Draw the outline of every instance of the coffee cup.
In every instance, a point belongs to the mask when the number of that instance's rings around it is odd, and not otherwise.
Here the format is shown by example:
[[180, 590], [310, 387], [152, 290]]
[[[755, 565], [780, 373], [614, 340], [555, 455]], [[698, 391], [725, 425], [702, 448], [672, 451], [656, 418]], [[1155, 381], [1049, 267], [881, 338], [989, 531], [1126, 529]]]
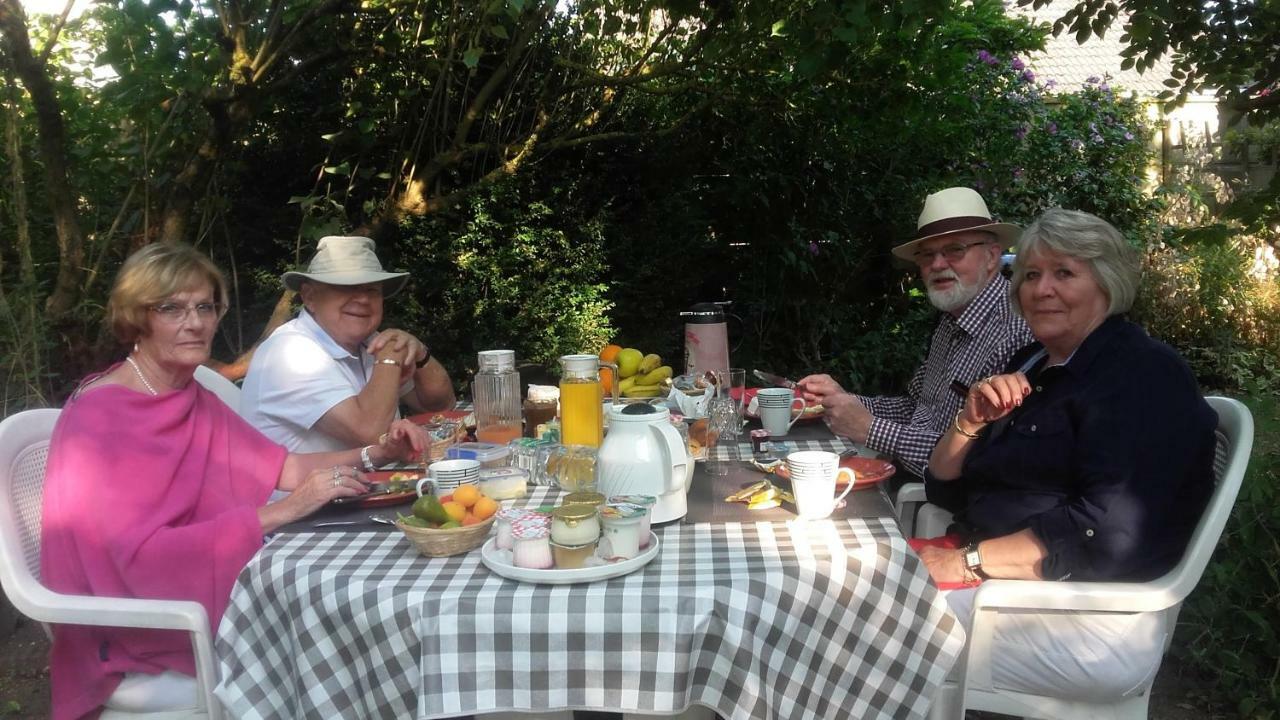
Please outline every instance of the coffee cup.
[[[854, 487], [855, 476], [853, 470], [839, 466], [839, 456], [834, 453], [823, 451], [799, 451], [788, 454], [786, 461], [798, 515], [806, 519], [823, 519], [829, 517], [839, 503]], [[844, 473], [848, 473], [847, 484], [843, 492], [836, 496], [835, 491], [838, 477]]]
[[[758, 391], [755, 398], [758, 412], [762, 426], [772, 436], [781, 436], [786, 435], [794, 424], [803, 414], [807, 404], [803, 398], [796, 397], [793, 390], [789, 388], [765, 388]], [[794, 404], [800, 402], [800, 411], [793, 416]]]
[[424, 495], [424, 487], [432, 488], [425, 494], [433, 494], [450, 493], [459, 486], [465, 484], [478, 485], [481, 466], [479, 461], [472, 459], [450, 459], [432, 463], [427, 469], [428, 476], [419, 480], [416, 485], [416, 491], [419, 496]]

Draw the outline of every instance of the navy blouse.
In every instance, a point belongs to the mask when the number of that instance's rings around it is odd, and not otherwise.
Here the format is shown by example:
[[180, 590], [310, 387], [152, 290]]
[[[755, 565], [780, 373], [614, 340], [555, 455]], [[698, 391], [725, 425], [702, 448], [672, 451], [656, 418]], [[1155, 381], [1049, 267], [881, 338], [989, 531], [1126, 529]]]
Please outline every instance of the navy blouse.
[[[1171, 348], [1147, 336], [1141, 328], [1115, 315], [1092, 332], [1066, 364], [1047, 368], [1043, 359], [1027, 373], [1033, 392], [1009, 415], [986, 428], [966, 457], [960, 480], [944, 483], [928, 476], [931, 493], [959, 482], [967, 503], [956, 519], [978, 538], [1001, 537], [1029, 527], [1049, 550], [1041, 569], [1048, 579], [1144, 581], [1164, 574], [1179, 560], [1212, 491], [1216, 415], [1202, 397], [1189, 367]], [[1037, 342], [1012, 357], [1009, 368], [1021, 367], [1041, 346]]]

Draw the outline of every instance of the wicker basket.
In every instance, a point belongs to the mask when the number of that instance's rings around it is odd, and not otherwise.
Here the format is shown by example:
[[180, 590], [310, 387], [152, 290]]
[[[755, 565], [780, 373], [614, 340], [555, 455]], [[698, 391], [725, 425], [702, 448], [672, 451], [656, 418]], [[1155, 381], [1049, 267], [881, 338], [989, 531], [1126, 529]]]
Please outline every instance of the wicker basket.
[[408, 526], [397, 520], [396, 524], [423, 555], [430, 557], [445, 557], [463, 553], [480, 546], [487, 538], [496, 519], [496, 515], [474, 525], [448, 529], [433, 529]]

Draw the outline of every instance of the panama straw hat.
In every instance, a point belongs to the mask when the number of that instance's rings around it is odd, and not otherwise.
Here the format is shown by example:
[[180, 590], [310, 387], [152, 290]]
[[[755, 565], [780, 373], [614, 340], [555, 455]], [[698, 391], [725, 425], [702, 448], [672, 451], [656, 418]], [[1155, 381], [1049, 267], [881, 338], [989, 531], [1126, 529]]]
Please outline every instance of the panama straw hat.
[[984, 199], [975, 191], [966, 187], [952, 187], [931, 194], [926, 198], [923, 209], [918, 219], [916, 236], [911, 240], [892, 249], [892, 255], [907, 261], [914, 261], [914, 253], [920, 243], [926, 240], [955, 233], [979, 230], [992, 233], [998, 238], [1003, 247], [1009, 247], [1016, 242], [1021, 233], [1020, 226], [993, 221]]
[[316, 254], [311, 260], [306, 271], [287, 271], [281, 277], [283, 284], [291, 290], [299, 291], [302, 281], [307, 280], [328, 284], [345, 286], [383, 283], [383, 297], [391, 297], [403, 287], [409, 274], [404, 272], [394, 273], [385, 271], [375, 253], [375, 244], [371, 238], [356, 236], [326, 236], [319, 240]]

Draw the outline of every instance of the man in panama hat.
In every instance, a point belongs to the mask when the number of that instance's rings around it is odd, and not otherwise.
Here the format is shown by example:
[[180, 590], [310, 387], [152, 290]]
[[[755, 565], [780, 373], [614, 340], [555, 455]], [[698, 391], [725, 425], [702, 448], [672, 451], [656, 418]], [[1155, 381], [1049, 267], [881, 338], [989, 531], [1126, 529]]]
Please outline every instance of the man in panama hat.
[[824, 416], [833, 432], [875, 450], [891, 455], [901, 468], [920, 477], [930, 453], [961, 407], [969, 384], [1001, 371], [1013, 353], [1033, 340], [1027, 324], [1009, 307], [1009, 282], [999, 273], [1002, 249], [1013, 244], [1020, 233], [1019, 227], [993, 220], [982, 197], [972, 189], [955, 186], [927, 196], [913, 239], [892, 249], [893, 256], [916, 264], [931, 303], [941, 312], [924, 362], [915, 372], [904, 396], [870, 397], [848, 393], [826, 373], [804, 377], [798, 384], [806, 399], [825, 406]]
[[384, 271], [370, 238], [331, 236], [320, 238], [316, 253], [306, 270], [283, 273], [282, 284], [300, 294], [303, 306], [297, 317], [274, 331], [255, 352], [246, 375], [241, 398], [241, 414], [266, 435], [294, 452], [337, 450], [376, 444], [397, 414], [400, 401], [416, 412], [452, 408], [455, 400], [449, 375], [421, 340], [400, 329], [377, 330], [383, 319], [383, 301], [402, 290], [409, 273]]

